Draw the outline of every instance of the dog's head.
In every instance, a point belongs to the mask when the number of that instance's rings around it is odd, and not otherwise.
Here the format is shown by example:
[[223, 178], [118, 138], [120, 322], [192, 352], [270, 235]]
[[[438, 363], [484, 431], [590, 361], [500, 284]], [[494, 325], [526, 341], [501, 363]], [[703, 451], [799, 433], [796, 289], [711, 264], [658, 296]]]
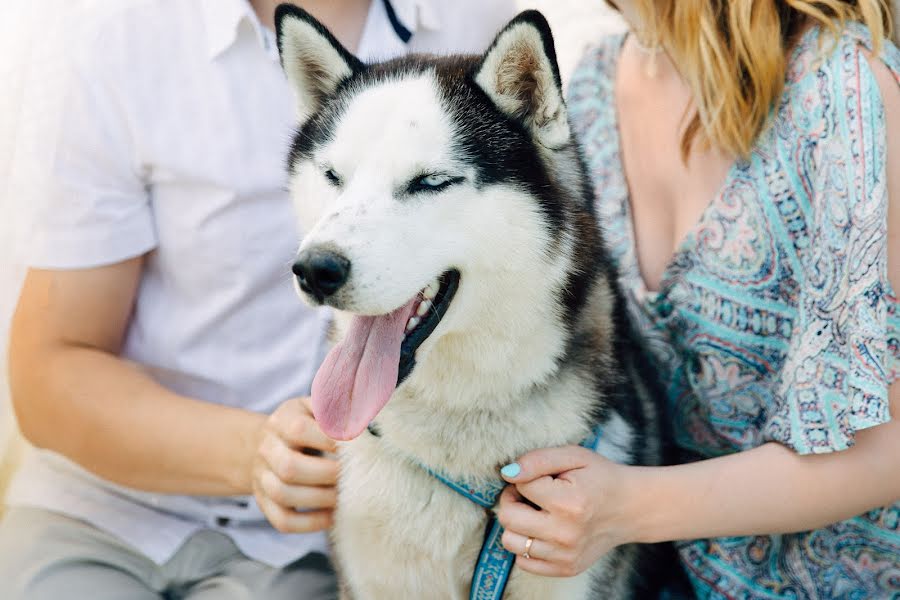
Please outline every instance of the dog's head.
[[[555, 307], [542, 315], [535, 307], [549, 304], [543, 296], [570, 284], [571, 265], [560, 265], [561, 248], [572, 240], [565, 203], [582, 192], [580, 181], [568, 187], [560, 179], [578, 180], [579, 167], [552, 157], [564, 151], [572, 164], [579, 161], [572, 144], [552, 38], [548, 24], [540, 13], [528, 11], [509, 23], [483, 56], [430, 57], [416, 56], [370, 66], [363, 65], [308, 13], [284, 4], [276, 15], [281, 62], [296, 96], [299, 125], [290, 154], [291, 189], [305, 236], [293, 268], [300, 295], [313, 305], [327, 305], [352, 318], [344, 319], [344, 338], [325, 361], [312, 387], [316, 418], [330, 436], [346, 440], [361, 433], [400, 385], [442, 340], [497, 329], [531, 328], [533, 319], [559, 319]], [[490, 331], [497, 346], [506, 332]], [[482, 359], [492, 361], [490, 348]]]

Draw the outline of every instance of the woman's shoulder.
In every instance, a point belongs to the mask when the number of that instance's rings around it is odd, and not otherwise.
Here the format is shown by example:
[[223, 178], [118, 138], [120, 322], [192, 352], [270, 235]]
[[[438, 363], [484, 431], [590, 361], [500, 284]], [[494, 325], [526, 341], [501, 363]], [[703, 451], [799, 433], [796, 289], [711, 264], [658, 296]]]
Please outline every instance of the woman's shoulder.
[[590, 133], [600, 127], [605, 130], [614, 125], [615, 117], [614, 84], [616, 67], [623, 42], [626, 34], [622, 33], [605, 37], [587, 49], [574, 70], [567, 88], [567, 106], [574, 133], [583, 144], [590, 144]]
[[[820, 27], [812, 28], [804, 34], [793, 50], [786, 69], [784, 93], [776, 114], [776, 126], [789, 122], [799, 135], [828, 133], [821, 128], [850, 118], [854, 119], [861, 116], [860, 111], [865, 111], [880, 104], [880, 94], [869, 60], [874, 54], [874, 46], [870, 30], [860, 23], [849, 23], [836, 33]], [[900, 82], [900, 51], [890, 40], [883, 40], [878, 57]], [[839, 134], [832, 126], [830, 133]]]
[[[788, 83], [834, 69], [852, 69], [860, 54], [873, 53], [875, 49], [872, 32], [864, 24], [857, 22], [850, 22], [835, 31], [819, 26], [812, 27], [801, 36], [793, 50], [789, 60], [787, 76]], [[883, 39], [880, 45], [879, 57], [891, 69], [895, 71], [900, 67], [900, 51], [890, 39]]]
[[606, 36], [596, 43], [588, 47], [575, 67], [568, 88], [568, 100], [571, 105], [586, 101], [600, 101], [612, 90], [617, 62], [626, 34], [620, 33]]
[[[824, 186], [833, 185], [835, 173], [844, 172], [846, 177], [853, 176], [855, 184], [864, 189], [880, 177], [884, 167], [884, 103], [870, 61], [873, 46], [870, 31], [860, 24], [850, 23], [835, 34], [824, 28], [812, 28], [805, 33], [793, 50], [786, 66], [785, 85], [780, 101], [775, 107], [770, 125], [757, 141], [755, 155], [761, 158], [777, 156], [792, 158], [783, 164], [790, 173], [790, 177], [810, 199], [824, 196]], [[900, 82], [900, 53], [890, 41], [884, 41], [878, 56]], [[844, 199], [852, 203], [851, 195]]]

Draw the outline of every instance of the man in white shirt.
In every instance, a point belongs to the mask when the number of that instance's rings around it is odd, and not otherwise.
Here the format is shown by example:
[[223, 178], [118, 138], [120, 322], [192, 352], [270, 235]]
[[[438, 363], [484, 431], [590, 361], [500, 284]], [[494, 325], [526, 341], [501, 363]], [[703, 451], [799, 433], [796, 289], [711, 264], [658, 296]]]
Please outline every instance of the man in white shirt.
[[[337, 466], [327, 453], [334, 445], [314, 424], [304, 398], [322, 355], [327, 315], [303, 307], [293, 293], [289, 268], [299, 237], [286, 191], [285, 157], [291, 131], [293, 102], [278, 63], [271, 23], [276, 0], [70, 0], [55, 7], [41, 2], [48, 24], [41, 34], [42, 60], [29, 79], [10, 188], [18, 202], [37, 207], [27, 253], [30, 266], [13, 324], [10, 352], [10, 383], [21, 430], [34, 445], [9, 491], [9, 512], [0, 525], [0, 596], [6, 599], [317, 598], [335, 595], [323, 531], [330, 523]], [[514, 11], [513, 2], [414, 0], [298, 0], [363, 59], [387, 58], [409, 52], [482, 52]]]

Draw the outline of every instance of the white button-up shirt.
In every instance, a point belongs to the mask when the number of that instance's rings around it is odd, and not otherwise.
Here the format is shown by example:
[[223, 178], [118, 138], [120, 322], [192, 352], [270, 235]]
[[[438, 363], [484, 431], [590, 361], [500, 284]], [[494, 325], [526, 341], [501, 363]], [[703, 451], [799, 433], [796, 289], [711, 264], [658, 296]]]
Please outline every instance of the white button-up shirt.
[[[304, 307], [292, 291], [289, 269], [299, 238], [286, 188], [285, 159], [293, 126], [293, 98], [278, 63], [273, 33], [262, 27], [246, 0], [73, 0], [57, 38], [42, 30], [42, 45], [58, 43], [55, 52], [42, 48], [43, 64], [30, 79], [10, 189], [22, 205], [37, 206], [25, 256], [30, 266], [49, 269], [84, 269], [146, 254], [145, 268], [121, 354], [173, 391], [210, 402], [268, 413], [289, 397], [306, 394], [321, 358], [328, 315]], [[143, 493], [105, 482], [61, 456], [46, 450], [29, 453], [7, 497], [10, 504], [42, 507], [80, 518], [125, 540], [158, 563], [164, 563], [191, 534], [206, 526], [227, 532], [246, 555], [277, 567], [310, 552], [327, 550], [323, 534], [283, 535], [270, 528], [251, 498], [204, 498]], [[410, 52], [483, 51], [501, 26], [514, 15], [514, 1], [373, 0], [358, 50], [362, 59], [387, 58]]]

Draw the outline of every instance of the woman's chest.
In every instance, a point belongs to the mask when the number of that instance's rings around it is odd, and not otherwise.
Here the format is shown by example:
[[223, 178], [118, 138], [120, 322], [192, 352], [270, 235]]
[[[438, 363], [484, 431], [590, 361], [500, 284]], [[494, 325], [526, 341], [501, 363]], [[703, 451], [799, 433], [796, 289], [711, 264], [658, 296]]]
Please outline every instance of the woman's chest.
[[650, 81], [654, 89], [631, 94], [627, 90], [616, 93], [621, 162], [628, 190], [628, 200], [640, 271], [648, 289], [658, 289], [666, 267], [682, 242], [696, 225], [723, 185], [734, 159], [703, 144], [701, 140], [695, 140], [686, 157], [682, 149], [686, 128], [692, 119], [687, 90], [675, 85]]
[[[628, 292], [629, 303], [660, 369], [665, 372], [669, 399], [683, 446], [700, 449], [706, 454], [756, 446], [761, 442], [762, 424], [767, 418], [800, 321], [800, 295], [804, 277], [803, 256], [797, 249], [805, 245], [803, 215], [795, 195], [774, 193], [766, 185], [766, 165], [738, 162], [716, 198], [689, 231], [665, 269], [659, 293], [648, 292], [640, 278], [636, 259], [623, 262], [622, 281]], [[636, 241], [620, 214], [619, 226], [626, 230], [619, 239], [631, 242], [622, 252], [636, 255]]]
[[694, 137], [685, 159], [681, 146], [692, 116], [689, 89], [669, 81], [643, 80], [641, 90], [631, 89], [638, 75], [625, 71], [629, 63], [623, 55], [614, 95], [616, 100], [617, 155], [623, 186], [597, 187], [597, 204], [620, 267], [620, 275], [647, 327], [664, 332], [670, 353], [684, 358], [686, 379], [702, 387], [704, 380], [721, 386], [723, 391], [776, 371], [797, 314], [798, 275], [802, 272], [803, 233], [809, 229], [807, 204], [790, 181], [789, 170], [776, 152], [739, 161], [709, 147], [701, 137]]

